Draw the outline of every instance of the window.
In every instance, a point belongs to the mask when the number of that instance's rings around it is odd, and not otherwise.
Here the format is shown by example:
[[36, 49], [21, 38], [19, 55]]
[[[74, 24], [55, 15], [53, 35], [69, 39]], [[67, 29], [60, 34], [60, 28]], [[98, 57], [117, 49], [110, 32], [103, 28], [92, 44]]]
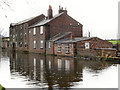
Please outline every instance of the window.
[[36, 33], [36, 28], [33, 28], [33, 35], [37, 34]]
[[30, 29], [29, 32], [30, 33], [31, 33]]
[[34, 48], [35, 50], [36, 46], [36, 41], [34, 41], [33, 49]]
[[51, 61], [49, 59], [49, 69], [51, 69]]
[[51, 48], [51, 42], [49, 42], [49, 48]]
[[40, 26], [40, 34], [43, 34], [43, 26]]
[[58, 52], [61, 52], [61, 44], [58, 44]]
[[26, 39], [26, 32], [24, 35]]
[[44, 59], [40, 59], [40, 68], [43, 69], [43, 64], [44, 66], [43, 60]]
[[16, 48], [17, 46], [17, 41], [16, 43]]
[[90, 47], [89, 42], [85, 42], [85, 49], [89, 49]]
[[62, 67], [62, 60], [61, 59], [57, 59], [58, 67], [58, 69], [61, 69]]
[[36, 58], [34, 56], [34, 71], [33, 69], [34, 76], [33, 76], [35, 80], [36, 78]]
[[65, 47], [65, 52], [68, 53], [69, 53], [69, 44], [66, 44]]
[[26, 48], [27, 44], [25, 41], [25, 46]]
[[20, 25], [20, 29], [22, 29], [22, 25]]
[[40, 48], [43, 48], [43, 40], [41, 40], [40, 43]]
[[13, 38], [15, 38], [15, 35], [13, 35]]
[[65, 70], [70, 70], [70, 61], [69, 60], [65, 60]]
[[20, 36], [22, 36], [22, 33], [20, 33]]
[[22, 42], [20, 42], [20, 47], [22, 47]]

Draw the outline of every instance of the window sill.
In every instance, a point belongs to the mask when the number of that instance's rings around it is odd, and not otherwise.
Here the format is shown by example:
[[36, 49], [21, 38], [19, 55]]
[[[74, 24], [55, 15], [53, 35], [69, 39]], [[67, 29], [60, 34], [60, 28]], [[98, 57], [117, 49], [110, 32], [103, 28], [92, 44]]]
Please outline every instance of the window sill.
[[56, 51], [59, 53], [61, 53], [61, 51]]
[[66, 54], [70, 54], [70, 52], [66, 52]]

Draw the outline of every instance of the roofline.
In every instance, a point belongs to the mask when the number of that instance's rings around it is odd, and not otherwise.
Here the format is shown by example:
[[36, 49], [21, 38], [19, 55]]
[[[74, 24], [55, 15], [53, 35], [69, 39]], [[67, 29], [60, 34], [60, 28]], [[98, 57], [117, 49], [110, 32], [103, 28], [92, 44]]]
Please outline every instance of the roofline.
[[[50, 19], [46, 19], [46, 20], [49, 20], [48, 22], [46, 22], [40, 25], [36, 25], [36, 26], [31, 26], [29, 28], [39, 27], [39, 26], [47, 25], [49, 23], [55, 19], [57, 18], [65, 13], [64, 12], [54, 15], [53, 18]], [[59, 16], [56, 16], [56, 15], [59, 15]], [[60, 15], [59, 14], [60, 14]], [[56, 16], [56, 17], [55, 16]]]
[[10, 23], [14, 25], [11, 26], [15, 26], [23, 24], [30, 21], [39, 16], [43, 15], [46, 16], [44, 14], [40, 14], [40, 15], [28, 18], [29, 19], [25, 19], [16, 23]]

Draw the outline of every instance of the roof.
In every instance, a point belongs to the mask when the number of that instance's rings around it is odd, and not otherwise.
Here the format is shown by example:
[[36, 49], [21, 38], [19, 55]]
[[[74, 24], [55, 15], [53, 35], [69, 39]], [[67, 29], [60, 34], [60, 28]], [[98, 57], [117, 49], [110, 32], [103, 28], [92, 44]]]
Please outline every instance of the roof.
[[62, 15], [64, 12], [63, 12], [61, 13], [60, 13], [56, 15], [52, 18], [50, 19], [46, 19], [46, 18], [33, 25], [29, 26], [31, 27], [33, 27], [40, 26], [46, 24], [50, 22], [56, 18]]
[[111, 48], [94, 48], [97, 50], [115, 50], [117, 49]]
[[22, 21], [15, 23], [11, 23], [12, 26], [22, 24], [27, 22], [39, 16], [44, 15], [42, 14], [34, 17], [31, 17]]
[[97, 38], [95, 37], [77, 37], [71, 40], [70, 39], [68, 40], [63, 39], [63, 40], [56, 41], [56, 43], [73, 43], [81, 41], [88, 40], [93, 38]]
[[50, 41], [56, 41], [63, 37], [72, 33], [73, 32], [66, 32], [64, 33], [59, 33], [51, 38], [50, 37]]
[[17, 25], [27, 22], [33, 19], [34, 18], [36, 17], [33, 17], [26, 19], [15, 24]]

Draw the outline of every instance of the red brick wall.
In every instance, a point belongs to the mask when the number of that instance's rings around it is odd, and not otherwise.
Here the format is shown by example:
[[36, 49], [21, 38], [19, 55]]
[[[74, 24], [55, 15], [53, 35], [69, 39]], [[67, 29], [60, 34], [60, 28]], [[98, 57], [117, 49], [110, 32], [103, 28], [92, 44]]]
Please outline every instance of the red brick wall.
[[[112, 44], [110, 42], [97, 38], [92, 38], [94, 39], [86, 40], [78, 42], [77, 43], [76, 48], [77, 46], [77, 54], [79, 55], [86, 56], [90, 56], [88, 55], [92, 56], [96, 56], [96, 52], [92, 49], [99, 48], [112, 48]], [[90, 49], [85, 49], [85, 42], [89, 42], [90, 46]]]
[[[16, 35], [17, 33], [16, 42], [18, 43], [16, 48], [18, 50], [22, 50], [27, 51], [28, 50], [28, 46], [26, 48], [25, 45], [25, 41], [28, 45], [29, 34], [28, 31], [29, 33], [28, 29], [28, 25], [29, 26], [39, 21], [45, 17], [43, 14], [38, 16], [37, 16], [31, 20], [27, 22], [19, 24], [20, 25], [10, 26], [10, 34], [9, 32], [10, 36], [10, 41], [11, 43], [12, 41], [12, 45], [10, 42], [10, 46], [11, 48], [13, 44], [13, 37], [10, 35]], [[21, 48], [19, 43], [22, 42], [22, 46]], [[22, 28], [21, 30], [21, 26], [22, 24]], [[26, 32], [26, 36], [25, 38], [25, 34]], [[22, 34], [22, 35], [19, 34], [23, 33]]]
[[103, 40], [102, 40], [98, 38], [95, 38], [91, 39], [78, 42], [77, 43], [77, 49], [81, 49], [79, 48], [84, 49], [85, 49], [85, 42], [89, 42], [90, 44], [90, 49], [99, 48], [112, 48], [112, 44], [110, 42]]
[[52, 37], [57, 34], [59, 33], [68, 32], [73, 32], [73, 36], [80, 37], [84, 36], [82, 34], [82, 25], [81, 24], [79, 25], [77, 24], [79, 23], [68, 15], [66, 14], [64, 14], [60, 16], [53, 20], [49, 23], [47, 24], [51, 26], [49, 26], [50, 32], [50, 37]]
[[46, 42], [46, 54], [54, 54], [54, 49], [53, 42], [50, 43], [51, 44], [51, 48], [49, 48], [49, 40]]
[[65, 44], [62, 44], [61, 47], [61, 52], [58, 52], [58, 48], [57, 44], [55, 44], [54, 51], [55, 55], [68, 56], [74, 56], [74, 44], [69, 44], [69, 54], [66, 54], [65, 49]]
[[[43, 53], [45, 53], [45, 30], [43, 30], [43, 34], [40, 34], [40, 27], [37, 27], [36, 34], [37, 35], [33, 35], [33, 28], [30, 29], [31, 33], [29, 33], [29, 52]], [[40, 41], [43, 40], [43, 49], [40, 48]], [[36, 49], [33, 48], [33, 45], [35, 39], [36, 41]]]

